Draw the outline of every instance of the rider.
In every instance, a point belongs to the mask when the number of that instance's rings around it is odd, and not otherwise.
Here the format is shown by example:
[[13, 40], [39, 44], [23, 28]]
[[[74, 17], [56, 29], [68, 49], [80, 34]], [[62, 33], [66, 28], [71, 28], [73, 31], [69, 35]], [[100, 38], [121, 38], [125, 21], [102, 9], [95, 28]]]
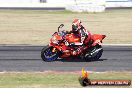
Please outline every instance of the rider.
[[[74, 19], [73, 23], [72, 21], [72, 28], [71, 32], [75, 34], [75, 35], [79, 35], [80, 39], [80, 42], [77, 42], [71, 43], [68, 45], [83, 45], [84, 43], [84, 39], [85, 41], [86, 37], [91, 36], [90, 32], [87, 31], [82, 25], [82, 24], [81, 20], [77, 19]], [[79, 51], [81, 48], [76, 49], [78, 50], [73, 51], [73, 55], [76, 55]], [[90, 37], [89, 38], [90, 40]]]

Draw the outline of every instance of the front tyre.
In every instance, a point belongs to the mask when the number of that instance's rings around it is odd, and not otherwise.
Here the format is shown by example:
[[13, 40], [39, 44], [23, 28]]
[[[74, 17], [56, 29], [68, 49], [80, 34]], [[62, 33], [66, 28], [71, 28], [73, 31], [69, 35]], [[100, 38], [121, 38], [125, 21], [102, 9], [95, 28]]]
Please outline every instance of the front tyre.
[[58, 57], [58, 52], [56, 51], [57, 52], [52, 52], [53, 47], [51, 46], [48, 46], [44, 47], [41, 51], [41, 57], [43, 61], [50, 62], [56, 60]]

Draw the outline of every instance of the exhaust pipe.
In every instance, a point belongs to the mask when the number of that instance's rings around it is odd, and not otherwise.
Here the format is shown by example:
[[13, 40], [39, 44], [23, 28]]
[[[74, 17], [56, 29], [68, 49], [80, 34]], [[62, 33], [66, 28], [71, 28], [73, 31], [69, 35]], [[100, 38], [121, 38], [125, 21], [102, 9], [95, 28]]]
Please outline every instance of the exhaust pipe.
[[92, 57], [95, 53], [96, 54], [101, 50], [103, 49], [101, 48], [98, 49], [93, 52], [89, 54], [91, 54]]

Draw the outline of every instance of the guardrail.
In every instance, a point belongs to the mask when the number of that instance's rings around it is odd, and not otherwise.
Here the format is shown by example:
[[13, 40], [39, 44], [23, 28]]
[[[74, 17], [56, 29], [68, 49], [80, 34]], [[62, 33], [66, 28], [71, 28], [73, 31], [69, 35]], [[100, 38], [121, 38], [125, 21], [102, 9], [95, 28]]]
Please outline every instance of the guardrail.
[[105, 5], [107, 7], [132, 7], [132, 0], [106, 0]]
[[[37, 9], [52, 10], [64, 10], [66, 8], [68, 10], [74, 11], [77, 12], [101, 12], [105, 11], [105, 8], [114, 7], [132, 7], [132, 0], [67, 0], [67, 2], [64, 0], [56, 0], [58, 1], [52, 0], [48, 0], [44, 3], [36, 2], [36, 0], [34, 0], [30, 3], [26, 1], [27, 2], [21, 3], [22, 2], [24, 2], [20, 0], [20, 1], [18, 0], [16, 0], [20, 2], [18, 3], [17, 1], [17, 3], [13, 2], [12, 3], [8, 3], [8, 0], [5, 1], [5, 0], [2, 1], [5, 3], [0, 2], [0, 9]], [[2, 0], [0, 0], [1, 2]]]

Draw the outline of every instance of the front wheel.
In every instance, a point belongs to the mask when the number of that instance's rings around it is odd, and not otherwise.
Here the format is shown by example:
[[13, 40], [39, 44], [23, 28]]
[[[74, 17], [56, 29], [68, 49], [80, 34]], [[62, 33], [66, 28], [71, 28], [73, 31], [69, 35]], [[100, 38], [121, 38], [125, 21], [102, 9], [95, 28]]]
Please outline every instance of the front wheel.
[[50, 62], [56, 60], [58, 57], [58, 52], [56, 51], [57, 52], [52, 52], [53, 47], [51, 46], [47, 46], [43, 48], [41, 52], [41, 57], [43, 61]]

